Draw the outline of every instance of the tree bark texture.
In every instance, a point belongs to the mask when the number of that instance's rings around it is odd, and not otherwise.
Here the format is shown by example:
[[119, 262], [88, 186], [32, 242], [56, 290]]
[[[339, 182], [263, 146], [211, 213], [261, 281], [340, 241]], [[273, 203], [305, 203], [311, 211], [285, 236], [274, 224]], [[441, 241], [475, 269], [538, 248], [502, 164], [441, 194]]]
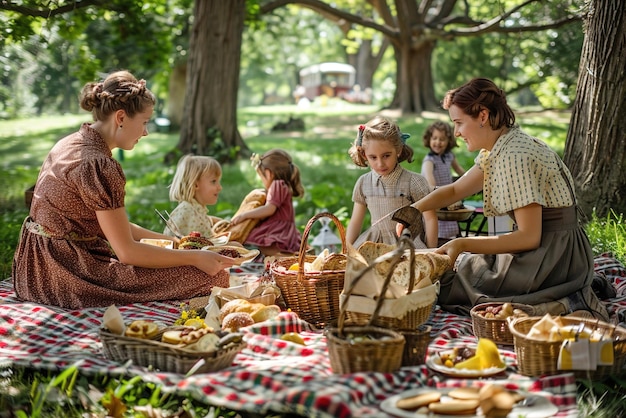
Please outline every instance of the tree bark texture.
[[622, 0], [591, 0], [588, 2], [589, 12], [585, 24], [586, 31], [580, 65], [577, 92], [566, 142], [564, 161], [573, 174], [579, 204], [588, 217], [595, 210], [599, 217], [605, 217], [612, 210], [617, 214], [626, 214], [626, 2]]
[[205, 156], [215, 136], [220, 136], [227, 151], [237, 146], [241, 147], [238, 154], [243, 154], [249, 151], [242, 139], [237, 127], [237, 95], [239, 83], [241, 43], [246, 9], [246, 0], [196, 0], [194, 6], [194, 19], [191, 35], [187, 68], [185, 101], [178, 148], [184, 153], [193, 153]]

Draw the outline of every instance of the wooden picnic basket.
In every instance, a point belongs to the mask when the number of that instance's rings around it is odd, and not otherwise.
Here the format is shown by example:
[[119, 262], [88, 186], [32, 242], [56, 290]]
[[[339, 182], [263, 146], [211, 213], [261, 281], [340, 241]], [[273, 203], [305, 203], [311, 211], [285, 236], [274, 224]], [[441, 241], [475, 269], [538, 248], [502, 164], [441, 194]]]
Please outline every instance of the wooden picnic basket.
[[[514, 347], [517, 359], [517, 366], [520, 374], [528, 376], [554, 375], [564, 373], [569, 371], [558, 369], [558, 359], [563, 341], [542, 341], [527, 338], [528, 333], [534, 324], [541, 320], [540, 316], [511, 318], [508, 322], [514, 341]], [[613, 338], [614, 361], [612, 365], [597, 366], [596, 370], [571, 370], [576, 377], [595, 380], [610, 375], [623, 375], [626, 371], [624, 367], [626, 359], [626, 330], [622, 327], [611, 324], [595, 319], [570, 316], [563, 316], [559, 318], [564, 325], [578, 325], [583, 324], [591, 330], [597, 330], [608, 336]]]
[[[325, 330], [331, 367], [334, 373], [341, 374], [372, 371], [389, 373], [397, 371], [402, 365], [406, 338], [399, 332], [375, 325], [384, 300], [383, 296], [386, 292], [391, 280], [393, 270], [387, 275], [375, 308], [367, 324], [346, 324], [346, 308], [356, 284], [376, 265], [372, 263], [360, 272], [344, 292], [336, 326], [328, 326]], [[394, 254], [396, 262], [403, 256], [403, 250], [401, 246]], [[401, 238], [409, 240], [411, 238]]]
[[241, 339], [231, 343], [216, 351], [206, 352], [196, 352], [184, 349], [175, 345], [161, 342], [161, 337], [165, 331], [175, 329], [180, 327], [168, 327], [163, 329], [151, 339], [142, 339], [116, 334], [105, 328], [100, 328], [100, 339], [103, 345], [104, 354], [108, 359], [121, 362], [132, 360], [133, 364], [165, 372], [187, 374], [215, 372], [230, 366], [236, 356], [247, 344]]
[[[300, 318], [318, 327], [323, 327], [338, 317], [339, 311], [339, 296], [344, 287], [345, 267], [345, 262], [341, 262], [341, 258], [345, 259], [346, 246], [345, 229], [339, 220], [332, 213], [323, 212], [316, 215], [309, 220], [303, 233], [298, 257], [282, 257], [273, 262], [270, 266], [271, 277], [279, 288], [287, 308], [298, 314]], [[322, 217], [328, 217], [334, 222], [340, 235], [342, 246], [342, 254], [330, 254], [329, 266], [332, 261], [338, 268], [306, 272], [304, 270], [305, 262], [309, 263], [315, 260], [316, 256], [312, 255], [306, 255], [308, 237], [314, 223]], [[298, 263], [298, 270], [288, 270], [294, 263]]]
[[[488, 338], [498, 344], [514, 346], [513, 336], [510, 330], [507, 318], [488, 318], [481, 314], [489, 307], [501, 307], [505, 304], [501, 302], [489, 302], [476, 305], [470, 311], [470, 315], [472, 319], [473, 333], [478, 338]], [[531, 316], [534, 312], [533, 306], [517, 303], [510, 303], [514, 311], [518, 309], [526, 314], [526, 316]]]

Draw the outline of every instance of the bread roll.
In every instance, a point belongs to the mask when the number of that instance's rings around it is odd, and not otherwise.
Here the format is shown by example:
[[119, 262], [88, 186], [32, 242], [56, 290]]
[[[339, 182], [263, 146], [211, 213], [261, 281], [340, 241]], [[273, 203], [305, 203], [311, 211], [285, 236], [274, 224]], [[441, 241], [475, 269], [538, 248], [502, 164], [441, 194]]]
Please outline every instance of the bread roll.
[[236, 332], [241, 328], [249, 326], [254, 324], [254, 320], [250, 314], [245, 312], [232, 312], [225, 316], [222, 322], [222, 329], [230, 329], [231, 332]]
[[281, 311], [280, 307], [276, 305], [262, 305], [262, 307], [251, 314], [251, 316], [254, 322], [257, 323], [271, 319], [275, 318]]
[[163, 333], [161, 339], [162, 342], [175, 345], [181, 344], [182, 342], [181, 338], [182, 330], [178, 329], [180, 330], [168, 330]]
[[238, 312], [244, 312], [251, 313], [253, 309], [250, 302], [244, 299], [234, 299], [229, 301], [222, 306], [220, 310], [220, 322], [222, 322], [227, 315], [231, 313]]

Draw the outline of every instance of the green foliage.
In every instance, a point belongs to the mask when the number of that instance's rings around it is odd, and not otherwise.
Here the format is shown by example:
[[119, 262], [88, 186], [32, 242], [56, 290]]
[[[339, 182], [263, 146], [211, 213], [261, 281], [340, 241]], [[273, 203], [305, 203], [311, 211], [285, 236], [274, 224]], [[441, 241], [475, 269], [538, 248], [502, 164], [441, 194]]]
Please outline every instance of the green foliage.
[[586, 231], [595, 254], [610, 253], [619, 260], [626, 265], [626, 223], [624, 219], [624, 214], [616, 214], [612, 209], [608, 215], [604, 218], [600, 218], [594, 210], [591, 220], [586, 226]]

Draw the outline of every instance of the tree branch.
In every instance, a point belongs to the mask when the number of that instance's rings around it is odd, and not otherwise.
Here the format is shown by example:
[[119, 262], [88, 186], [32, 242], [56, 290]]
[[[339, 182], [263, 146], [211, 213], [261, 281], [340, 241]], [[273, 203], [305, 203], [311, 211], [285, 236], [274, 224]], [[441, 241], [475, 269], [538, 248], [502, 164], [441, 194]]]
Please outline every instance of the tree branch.
[[323, 13], [329, 14], [352, 23], [373, 29], [380, 32], [385, 35], [394, 38], [398, 36], [398, 32], [396, 29], [386, 25], [381, 25], [370, 19], [364, 18], [338, 9], [318, 0], [275, 0], [261, 6], [260, 10], [260, 14], [265, 14], [283, 6], [290, 4], [296, 4], [304, 6]]
[[56, 8], [35, 8], [19, 5], [10, 0], [0, 0], [0, 10], [4, 10], [16, 12], [26, 16], [44, 18], [44, 19], [48, 18], [91, 6], [102, 6], [107, 4], [107, 0], [90, 0], [74, 1], [73, 3], [64, 5]]

